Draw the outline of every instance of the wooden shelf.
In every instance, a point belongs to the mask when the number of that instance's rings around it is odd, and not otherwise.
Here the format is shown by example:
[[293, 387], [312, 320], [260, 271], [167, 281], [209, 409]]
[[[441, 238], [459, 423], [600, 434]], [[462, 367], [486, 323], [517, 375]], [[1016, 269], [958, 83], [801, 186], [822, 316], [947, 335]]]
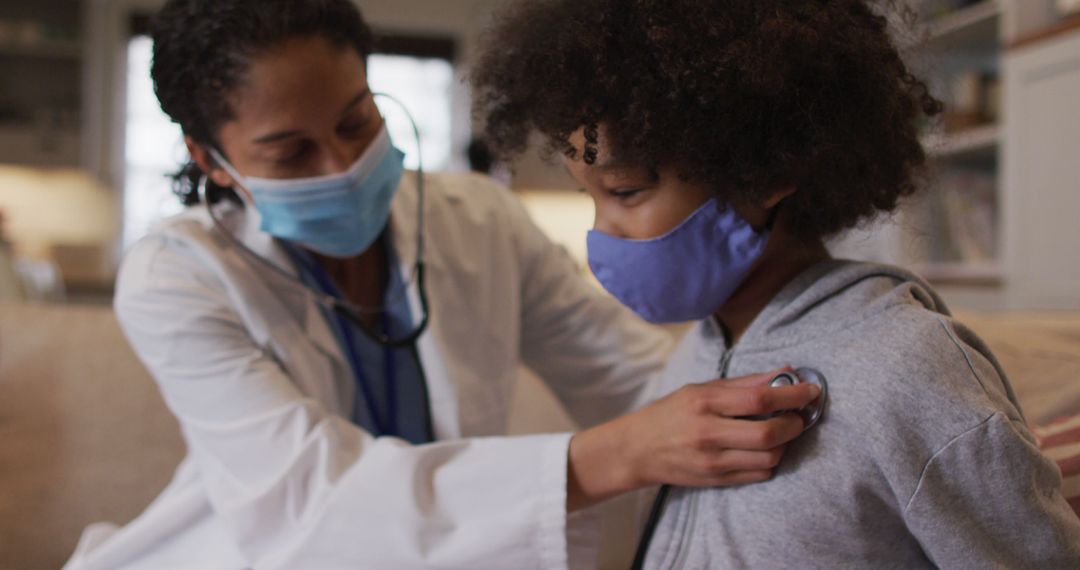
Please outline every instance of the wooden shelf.
[[79, 165], [80, 135], [77, 130], [65, 130], [43, 133], [38, 129], [29, 126], [0, 124], [0, 164], [13, 164], [38, 167], [75, 167]]
[[1027, 34], [1015, 40], [1009, 44], [1008, 49], [1013, 50], [1024, 48], [1050, 40], [1056, 39], [1071, 34], [1080, 33], [1080, 14], [1074, 14], [1058, 21], [1041, 30]]
[[39, 44], [30, 45], [12, 44], [0, 44], [0, 57], [25, 57], [45, 59], [56, 59], [78, 61], [82, 58], [82, 46], [77, 42], [47, 42]]
[[955, 11], [939, 17], [926, 24], [925, 32], [913, 41], [904, 42], [906, 48], [947, 44], [951, 47], [958, 46], [996, 45], [1000, 44], [998, 27], [1002, 10], [998, 0], [984, 0], [984, 1]]
[[930, 263], [918, 265], [914, 268], [915, 272], [931, 282], [938, 284], [949, 284], [973, 286], [1000, 286], [1004, 280], [1004, 269], [996, 263], [957, 263]]
[[1001, 8], [998, 2], [994, 0], [985, 0], [985, 1], [963, 8], [938, 18], [929, 25], [929, 34], [931, 38], [941, 38], [997, 19], [1001, 12]]
[[942, 159], [954, 157], [992, 155], [996, 153], [1001, 139], [1001, 130], [997, 124], [977, 127], [957, 133], [939, 134], [933, 134], [923, 137], [922, 142], [928, 156], [933, 159]]

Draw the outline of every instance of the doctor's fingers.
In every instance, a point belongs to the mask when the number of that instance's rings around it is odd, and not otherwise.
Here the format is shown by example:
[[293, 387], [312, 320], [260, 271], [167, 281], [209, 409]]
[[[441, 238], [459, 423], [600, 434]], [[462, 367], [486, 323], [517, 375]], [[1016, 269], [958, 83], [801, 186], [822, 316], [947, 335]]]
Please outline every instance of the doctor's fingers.
[[732, 378], [719, 379], [704, 383], [702, 386], [714, 386], [730, 388], [752, 388], [766, 385], [780, 374], [794, 372], [795, 369], [790, 366], [785, 367], [769, 372]]
[[727, 487], [762, 482], [771, 479], [773, 475], [773, 469], [762, 469], [760, 470], [746, 470], [725, 472], [720, 474], [693, 478], [682, 485], [692, 487]]
[[699, 444], [703, 448], [758, 451], [768, 451], [779, 447], [797, 438], [804, 430], [804, 420], [796, 413], [788, 413], [764, 420], [748, 420], [717, 418], [699, 440]]
[[801, 409], [816, 399], [820, 394], [820, 387], [807, 383], [792, 386], [774, 387], [763, 385], [748, 387], [728, 387], [715, 382], [698, 385], [695, 395], [698, 411], [733, 418], [767, 415], [783, 411]]
[[781, 445], [772, 449], [761, 451], [753, 451], [738, 449], [722, 449], [710, 452], [704, 453], [699, 466], [701, 471], [712, 477], [719, 477], [732, 473], [743, 471], [770, 471], [779, 465], [785, 451], [785, 446]]

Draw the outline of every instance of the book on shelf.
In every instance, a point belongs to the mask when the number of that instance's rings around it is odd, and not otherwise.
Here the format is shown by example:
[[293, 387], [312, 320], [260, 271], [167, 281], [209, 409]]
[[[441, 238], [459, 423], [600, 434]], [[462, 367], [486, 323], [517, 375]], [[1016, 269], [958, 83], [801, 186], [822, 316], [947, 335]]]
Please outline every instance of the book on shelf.
[[944, 226], [938, 234], [942, 242], [935, 245], [936, 257], [964, 264], [983, 265], [992, 263], [997, 257], [997, 216], [996, 177], [990, 172], [975, 169], [955, 168], [942, 173], [935, 189], [936, 204], [940, 209], [940, 215], [936, 217]]

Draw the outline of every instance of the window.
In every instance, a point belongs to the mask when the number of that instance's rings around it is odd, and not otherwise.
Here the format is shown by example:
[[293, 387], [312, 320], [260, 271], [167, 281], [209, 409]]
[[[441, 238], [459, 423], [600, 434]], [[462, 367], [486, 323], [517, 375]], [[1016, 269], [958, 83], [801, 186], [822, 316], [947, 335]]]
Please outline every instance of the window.
[[[153, 90], [150, 74], [152, 41], [144, 35], [137, 35], [129, 41], [127, 56], [127, 97], [124, 184], [124, 213], [123, 244], [126, 249], [140, 238], [158, 221], [182, 210], [179, 200], [172, 195], [170, 175], [176, 172], [188, 158], [180, 130], [161, 110]], [[411, 55], [378, 53], [371, 56], [368, 65], [369, 83], [373, 91], [387, 93], [399, 99], [414, 117], [420, 132], [424, 164], [426, 171], [446, 170], [452, 163], [452, 92], [454, 88], [454, 70], [450, 61], [452, 53], [446, 55], [427, 53], [422, 50]], [[409, 123], [399, 108], [391, 102], [377, 100], [395, 145], [406, 154], [406, 169], [417, 166], [416, 143]], [[394, 47], [394, 42], [384, 42], [384, 49]]]
[[181, 203], [171, 192], [171, 181], [168, 177], [177, 171], [187, 158], [181, 131], [161, 110], [153, 90], [150, 69], [153, 42], [146, 36], [138, 36], [129, 41], [127, 56], [127, 79], [125, 131], [124, 213], [123, 244], [125, 249], [141, 237], [158, 221], [181, 210]]
[[[373, 54], [368, 60], [368, 79], [371, 89], [377, 93], [386, 93], [400, 100], [412, 115], [419, 129], [425, 170], [430, 171], [446, 170], [450, 165], [452, 148], [451, 137], [451, 93], [454, 83], [454, 71], [450, 61], [438, 58], [424, 58], [402, 55]], [[406, 168], [415, 169], [418, 165], [415, 151], [416, 141], [410, 124], [397, 105], [377, 98], [376, 102], [386, 119], [388, 131], [396, 147], [406, 153]]]

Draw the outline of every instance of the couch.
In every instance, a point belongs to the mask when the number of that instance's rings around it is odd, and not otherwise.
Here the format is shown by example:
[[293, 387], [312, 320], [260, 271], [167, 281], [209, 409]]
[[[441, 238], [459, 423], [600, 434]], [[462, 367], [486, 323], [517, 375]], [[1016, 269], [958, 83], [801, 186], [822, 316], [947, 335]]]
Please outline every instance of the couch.
[[[73, 548], [83, 527], [95, 521], [125, 522], [135, 516], [165, 485], [183, 454], [182, 440], [151, 379], [127, 345], [108, 306], [44, 305], [0, 305], [0, 570], [58, 569]], [[1009, 373], [1030, 422], [1044, 423], [1071, 410], [1080, 410], [1080, 314], [1052, 314], [966, 315], [962, 316], [991, 344]], [[516, 433], [570, 429], [572, 424], [534, 377], [525, 373], [515, 400], [512, 429]], [[628, 499], [606, 506], [604, 535], [609, 546], [602, 555], [602, 568], [625, 568], [633, 538], [632, 500]]]

